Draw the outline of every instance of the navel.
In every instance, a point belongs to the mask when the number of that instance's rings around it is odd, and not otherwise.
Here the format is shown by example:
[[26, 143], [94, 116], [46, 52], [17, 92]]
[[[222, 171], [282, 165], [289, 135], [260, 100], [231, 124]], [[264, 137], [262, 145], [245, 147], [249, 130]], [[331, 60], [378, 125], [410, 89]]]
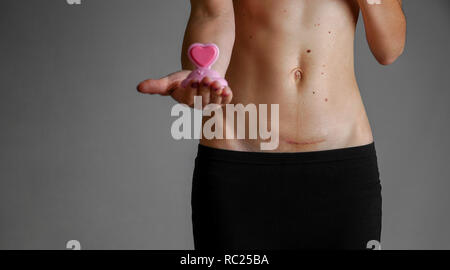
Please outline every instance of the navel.
[[291, 72], [293, 74], [294, 78], [296, 81], [300, 81], [303, 77], [303, 72], [301, 68], [299, 67], [294, 68]]

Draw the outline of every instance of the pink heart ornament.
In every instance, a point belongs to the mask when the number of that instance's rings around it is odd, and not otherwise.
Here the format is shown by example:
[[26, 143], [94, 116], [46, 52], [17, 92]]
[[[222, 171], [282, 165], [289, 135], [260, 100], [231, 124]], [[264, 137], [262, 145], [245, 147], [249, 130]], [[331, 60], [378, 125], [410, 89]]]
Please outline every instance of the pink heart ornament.
[[211, 43], [207, 44], [195, 43], [190, 46], [188, 52], [190, 59], [197, 67], [202, 68], [209, 68], [215, 63], [219, 56], [219, 49], [216, 45]]

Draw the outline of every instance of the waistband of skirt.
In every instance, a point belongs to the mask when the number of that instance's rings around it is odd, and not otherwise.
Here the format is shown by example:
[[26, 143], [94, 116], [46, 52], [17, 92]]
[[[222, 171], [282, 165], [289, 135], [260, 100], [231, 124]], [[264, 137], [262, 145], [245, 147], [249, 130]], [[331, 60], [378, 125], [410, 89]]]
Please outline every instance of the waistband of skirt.
[[215, 148], [199, 144], [198, 147], [197, 158], [204, 160], [216, 160], [228, 162], [269, 164], [292, 163], [304, 163], [325, 162], [346, 160], [367, 158], [370, 157], [376, 158], [375, 142], [369, 144], [344, 148], [305, 152], [249, 152]]

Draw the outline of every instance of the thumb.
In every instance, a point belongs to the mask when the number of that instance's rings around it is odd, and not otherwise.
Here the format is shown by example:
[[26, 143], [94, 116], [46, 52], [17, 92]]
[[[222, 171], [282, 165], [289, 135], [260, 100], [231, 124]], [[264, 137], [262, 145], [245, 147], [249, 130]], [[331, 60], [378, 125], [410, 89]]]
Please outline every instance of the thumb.
[[150, 79], [143, 81], [137, 86], [137, 90], [142, 93], [149, 94], [169, 95], [170, 90], [176, 88], [181, 82], [183, 80], [189, 75], [190, 71], [180, 71], [168, 75], [165, 77], [158, 79]]

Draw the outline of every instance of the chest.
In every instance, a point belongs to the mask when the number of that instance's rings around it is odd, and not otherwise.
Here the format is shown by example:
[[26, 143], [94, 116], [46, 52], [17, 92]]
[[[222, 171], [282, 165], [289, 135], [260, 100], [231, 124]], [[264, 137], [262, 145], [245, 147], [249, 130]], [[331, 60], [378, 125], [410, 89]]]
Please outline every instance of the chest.
[[283, 21], [288, 21], [304, 23], [306, 22], [322, 20], [337, 23], [341, 20], [356, 20], [359, 12], [359, 7], [356, 0], [233, 0], [236, 16], [249, 20], [256, 21], [280, 23]]

